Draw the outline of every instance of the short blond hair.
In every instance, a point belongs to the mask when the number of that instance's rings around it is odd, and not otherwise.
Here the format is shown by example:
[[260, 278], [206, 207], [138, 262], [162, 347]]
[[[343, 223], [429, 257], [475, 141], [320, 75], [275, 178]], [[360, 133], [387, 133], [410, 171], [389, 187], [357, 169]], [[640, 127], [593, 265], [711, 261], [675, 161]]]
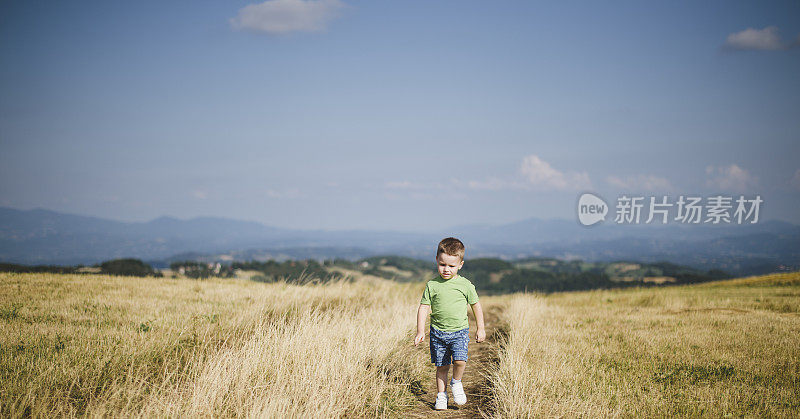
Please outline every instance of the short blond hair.
[[436, 257], [443, 253], [452, 256], [458, 256], [463, 262], [465, 253], [465, 247], [463, 243], [458, 239], [453, 237], [449, 237], [440, 241], [439, 245], [438, 245]]

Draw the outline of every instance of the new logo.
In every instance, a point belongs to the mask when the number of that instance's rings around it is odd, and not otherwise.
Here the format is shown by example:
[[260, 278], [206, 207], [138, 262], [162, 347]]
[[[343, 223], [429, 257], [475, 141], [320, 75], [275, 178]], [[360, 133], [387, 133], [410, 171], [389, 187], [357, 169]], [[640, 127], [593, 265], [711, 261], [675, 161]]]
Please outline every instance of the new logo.
[[580, 223], [586, 226], [592, 225], [604, 220], [608, 212], [608, 204], [599, 197], [590, 193], [583, 193], [578, 200], [578, 218]]

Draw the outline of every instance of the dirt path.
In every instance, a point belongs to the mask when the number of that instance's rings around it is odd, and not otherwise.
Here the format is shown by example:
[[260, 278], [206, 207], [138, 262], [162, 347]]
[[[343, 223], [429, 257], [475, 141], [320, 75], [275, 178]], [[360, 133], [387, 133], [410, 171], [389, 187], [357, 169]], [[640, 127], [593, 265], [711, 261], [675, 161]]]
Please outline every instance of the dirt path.
[[464, 406], [455, 405], [449, 386], [447, 390], [449, 399], [448, 410], [438, 411], [434, 409], [435, 398], [437, 393], [435, 381], [435, 366], [430, 362], [429, 347], [429, 336], [426, 336], [425, 342], [415, 349], [421, 353], [420, 358], [426, 360], [428, 367], [428, 378], [425, 383], [425, 391], [418, 393], [416, 406], [403, 414], [404, 417], [425, 418], [431, 417], [454, 418], [479, 418], [491, 413], [489, 399], [489, 388], [485, 375], [487, 368], [497, 361], [498, 339], [498, 321], [502, 308], [498, 305], [482, 301], [484, 313], [487, 338], [484, 343], [475, 343], [475, 332], [477, 328], [474, 319], [470, 318], [470, 329], [469, 360], [462, 380], [468, 401]]

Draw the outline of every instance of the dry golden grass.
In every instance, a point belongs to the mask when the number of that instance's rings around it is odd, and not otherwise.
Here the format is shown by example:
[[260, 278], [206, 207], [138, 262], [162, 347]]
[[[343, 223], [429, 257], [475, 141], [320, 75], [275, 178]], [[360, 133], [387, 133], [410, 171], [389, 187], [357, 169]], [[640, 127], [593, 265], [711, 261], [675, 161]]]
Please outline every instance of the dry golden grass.
[[611, 416], [640, 417], [703, 416], [796, 417], [800, 406], [800, 272], [690, 286], [568, 293], [547, 295], [518, 295], [506, 297], [504, 319], [508, 333], [500, 353], [499, 363], [491, 374], [497, 417], [607, 417]]
[[383, 416], [399, 411], [414, 401], [409, 388], [420, 385], [424, 366], [408, 347], [420, 286], [377, 280], [298, 286], [283, 283], [265, 284], [233, 279], [200, 281], [149, 278], [40, 274], [0, 274], [0, 417], [81, 415], [138, 416], [243, 416], [300, 417]]
[[[298, 286], [281, 282], [266, 284], [237, 279], [196, 280], [47, 274], [0, 274], [0, 416], [205, 416], [333, 417], [406, 415], [416, 402], [412, 393], [432, 381], [427, 358], [409, 345], [422, 284], [402, 284], [375, 278]], [[500, 360], [490, 372], [496, 417], [627, 416], [795, 416], [800, 406], [800, 274], [793, 273], [677, 287], [494, 297], [490, 300], [503, 306]]]

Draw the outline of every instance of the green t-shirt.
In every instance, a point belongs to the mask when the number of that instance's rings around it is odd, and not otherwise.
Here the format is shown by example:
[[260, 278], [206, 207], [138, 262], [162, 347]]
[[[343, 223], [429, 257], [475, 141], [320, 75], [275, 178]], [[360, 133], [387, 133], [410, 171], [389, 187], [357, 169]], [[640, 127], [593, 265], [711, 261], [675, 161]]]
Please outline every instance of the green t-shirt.
[[468, 306], [478, 302], [478, 297], [474, 285], [467, 279], [459, 275], [448, 280], [444, 279], [437, 275], [437, 277], [427, 282], [420, 304], [431, 305], [431, 325], [439, 330], [449, 332], [460, 330], [469, 327], [467, 313]]

